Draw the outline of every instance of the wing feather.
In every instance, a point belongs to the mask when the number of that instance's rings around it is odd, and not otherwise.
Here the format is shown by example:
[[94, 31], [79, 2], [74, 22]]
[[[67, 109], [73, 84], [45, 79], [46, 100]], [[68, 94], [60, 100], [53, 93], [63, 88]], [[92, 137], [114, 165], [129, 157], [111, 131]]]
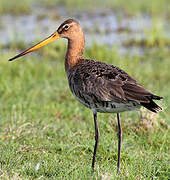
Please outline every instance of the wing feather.
[[140, 103], [142, 105], [149, 109], [148, 107], [153, 107], [152, 111], [155, 111], [161, 108], [155, 104], [152, 100], [152, 99], [156, 99], [158, 100], [162, 98], [158, 96], [154, 95], [148, 91], [138, 83], [125, 72], [119, 68], [115, 66], [96, 61], [92, 60], [87, 60], [87, 59], [80, 63], [79, 63], [75, 69], [74, 77], [74, 83], [77, 88], [85, 94], [89, 96], [97, 98], [98, 101], [116, 101], [121, 102], [136, 101]]

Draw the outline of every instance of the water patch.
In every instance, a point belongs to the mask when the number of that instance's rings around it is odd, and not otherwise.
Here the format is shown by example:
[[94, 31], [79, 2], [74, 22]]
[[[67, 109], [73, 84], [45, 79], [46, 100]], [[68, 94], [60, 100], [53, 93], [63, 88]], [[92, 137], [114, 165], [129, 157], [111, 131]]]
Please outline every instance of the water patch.
[[[148, 32], [152, 32], [153, 26], [154, 26], [152, 18], [146, 15], [142, 15], [135, 17], [126, 17], [123, 14], [119, 15], [111, 11], [103, 13], [102, 11], [97, 11], [93, 13], [84, 12], [80, 13], [73, 13], [72, 16], [79, 20], [83, 29], [85, 33], [87, 45], [89, 45], [94, 41], [99, 44], [106, 44], [112, 47], [113, 45], [119, 46], [122, 53], [126, 52], [126, 48], [124, 48], [127, 41], [133, 42], [134, 39], [138, 41], [144, 41], [149, 36]], [[51, 17], [47, 15], [53, 13], [53, 17], [55, 14], [54, 9], [52, 12], [47, 9], [39, 7], [37, 12], [33, 8], [33, 13], [30, 15], [13, 16], [11, 15], [1, 15], [0, 38], [0, 43], [6, 45], [18, 41], [26, 43], [36, 42], [35, 41], [40, 40], [46, 37], [56, 30], [57, 28], [63, 20], [67, 19], [66, 14], [71, 14], [63, 10], [56, 10], [57, 19]], [[169, 27], [166, 22], [166, 26], [162, 30], [166, 37], [170, 38]], [[142, 52], [140, 47], [133, 47], [133, 52]], [[41, 15], [43, 11], [45, 14]]]

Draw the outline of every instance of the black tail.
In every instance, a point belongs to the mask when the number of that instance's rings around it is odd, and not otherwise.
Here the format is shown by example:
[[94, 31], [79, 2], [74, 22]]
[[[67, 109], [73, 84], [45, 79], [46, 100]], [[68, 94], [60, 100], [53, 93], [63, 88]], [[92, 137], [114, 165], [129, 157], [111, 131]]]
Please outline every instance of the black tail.
[[151, 95], [153, 96], [149, 97], [150, 102], [146, 103], [142, 102], [140, 104], [149, 110], [153, 112], [158, 113], [156, 112], [162, 110], [162, 108], [156, 104], [153, 100], [160, 100], [164, 98], [162, 97], [157, 96], [155, 95]]

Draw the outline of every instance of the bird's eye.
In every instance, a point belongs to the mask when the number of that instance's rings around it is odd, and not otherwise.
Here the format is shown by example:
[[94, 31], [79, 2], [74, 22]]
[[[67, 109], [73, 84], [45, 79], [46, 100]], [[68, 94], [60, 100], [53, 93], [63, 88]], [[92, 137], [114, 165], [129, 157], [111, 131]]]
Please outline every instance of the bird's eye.
[[68, 30], [70, 26], [66, 25], [64, 27], [65, 30]]

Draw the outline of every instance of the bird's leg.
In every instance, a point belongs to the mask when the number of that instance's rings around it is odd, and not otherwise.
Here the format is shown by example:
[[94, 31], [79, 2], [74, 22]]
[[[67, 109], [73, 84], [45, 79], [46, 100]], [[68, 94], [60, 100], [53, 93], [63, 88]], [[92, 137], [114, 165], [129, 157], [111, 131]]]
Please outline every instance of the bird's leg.
[[117, 173], [119, 173], [120, 169], [120, 159], [121, 149], [122, 135], [121, 123], [120, 119], [120, 115], [121, 114], [117, 113], [118, 128], [118, 135], [117, 133], [118, 139], [118, 154], [117, 169]]
[[95, 130], [95, 143], [93, 155], [92, 166], [92, 171], [94, 172], [95, 163], [97, 148], [98, 148], [99, 136], [99, 131], [97, 119], [97, 113], [95, 110], [93, 113], [94, 120]]

